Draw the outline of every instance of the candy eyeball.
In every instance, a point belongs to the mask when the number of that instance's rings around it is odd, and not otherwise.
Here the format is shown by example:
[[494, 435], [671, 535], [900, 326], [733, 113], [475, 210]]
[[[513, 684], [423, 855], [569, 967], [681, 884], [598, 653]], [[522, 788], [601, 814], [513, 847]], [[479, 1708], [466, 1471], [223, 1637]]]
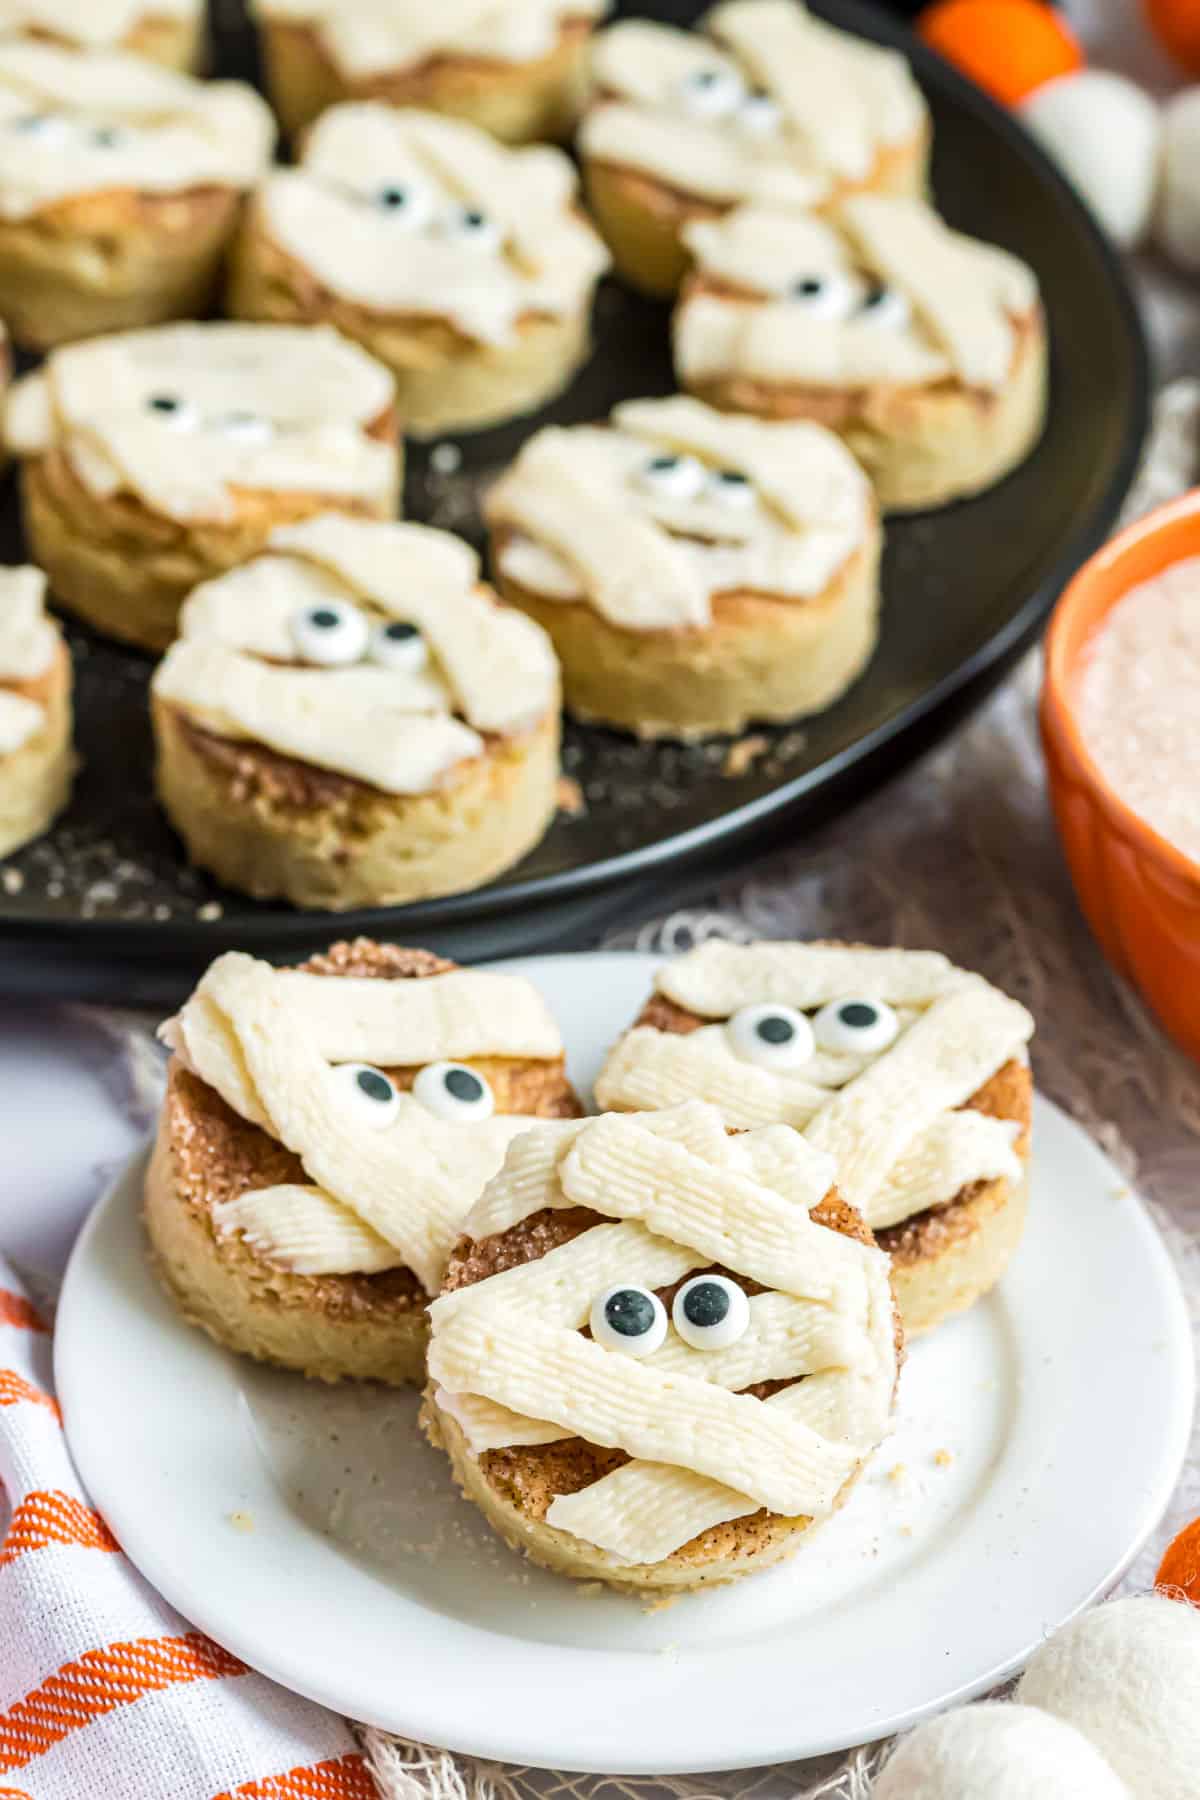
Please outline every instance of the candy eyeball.
[[842, 322], [850, 317], [855, 305], [856, 297], [855, 286], [850, 278], [835, 271], [822, 274], [801, 275], [791, 282], [787, 296], [793, 304], [803, 309], [807, 316], [815, 320]]
[[406, 230], [419, 231], [430, 223], [434, 208], [433, 196], [430, 191], [416, 182], [383, 184], [370, 195], [371, 204], [394, 224]]
[[749, 1300], [743, 1289], [730, 1279], [721, 1275], [710, 1274], [693, 1277], [683, 1284], [676, 1293], [672, 1308], [672, 1319], [677, 1333], [685, 1343], [697, 1350], [710, 1351], [728, 1348], [744, 1335], [750, 1324]]
[[200, 424], [200, 414], [192, 404], [181, 396], [168, 392], [159, 392], [149, 396], [145, 402], [147, 411], [159, 422], [174, 431], [189, 432], [197, 430]]
[[345, 667], [357, 663], [366, 654], [371, 631], [366, 616], [358, 607], [347, 601], [331, 599], [296, 609], [290, 621], [291, 637], [301, 661], [325, 667]]
[[588, 1319], [592, 1337], [599, 1346], [639, 1359], [649, 1356], [661, 1347], [666, 1338], [668, 1321], [662, 1302], [654, 1292], [640, 1285], [619, 1283], [603, 1291], [593, 1302]]
[[413, 1083], [412, 1091], [414, 1098], [436, 1117], [447, 1122], [477, 1122], [491, 1117], [496, 1109], [494, 1095], [487, 1081], [475, 1071], [460, 1063], [444, 1061], [428, 1065], [420, 1070]]
[[697, 69], [688, 74], [680, 84], [679, 95], [684, 107], [695, 116], [713, 120], [727, 117], [737, 111], [747, 99], [745, 84], [735, 71], [723, 66], [715, 65]]
[[911, 307], [907, 297], [902, 291], [880, 282], [871, 282], [860, 303], [858, 316], [861, 320], [886, 329], [904, 330], [911, 322]]
[[31, 142], [48, 148], [58, 146], [65, 142], [68, 135], [67, 121], [61, 115], [49, 113], [31, 113], [16, 117], [9, 122], [9, 128]]
[[698, 459], [689, 455], [665, 453], [650, 458], [637, 472], [637, 482], [644, 492], [656, 498], [676, 500], [691, 500], [697, 498], [706, 486], [708, 472]]
[[441, 234], [449, 240], [486, 252], [494, 252], [502, 246], [502, 235], [498, 225], [483, 211], [476, 207], [466, 205], [455, 208], [443, 218], [440, 224]]
[[213, 427], [223, 435], [234, 441], [250, 444], [265, 444], [274, 437], [274, 426], [271, 420], [249, 411], [235, 410], [218, 416], [212, 420]]
[[424, 638], [416, 626], [404, 621], [392, 620], [376, 626], [371, 634], [369, 657], [372, 662], [391, 671], [413, 674], [424, 668], [428, 661], [428, 648]]
[[784, 1071], [801, 1067], [811, 1059], [815, 1048], [813, 1028], [804, 1014], [790, 1007], [773, 1003], [762, 1003], [741, 1008], [728, 1020], [725, 1029], [732, 1048], [739, 1057], [769, 1070]]
[[707, 495], [719, 504], [731, 510], [748, 511], [755, 505], [756, 495], [752, 481], [738, 470], [730, 468], [719, 468], [708, 473], [706, 485]]
[[738, 110], [737, 122], [743, 131], [757, 137], [767, 136], [776, 131], [782, 122], [782, 113], [780, 107], [766, 92], [750, 94]]
[[352, 1063], [336, 1066], [333, 1075], [356, 1121], [373, 1129], [382, 1129], [392, 1124], [398, 1112], [400, 1096], [396, 1086], [384, 1072], [370, 1064]]
[[812, 1027], [816, 1042], [824, 1050], [875, 1054], [887, 1049], [899, 1035], [900, 1025], [895, 1013], [886, 1002], [855, 996], [850, 996], [824, 1005], [814, 1017]]

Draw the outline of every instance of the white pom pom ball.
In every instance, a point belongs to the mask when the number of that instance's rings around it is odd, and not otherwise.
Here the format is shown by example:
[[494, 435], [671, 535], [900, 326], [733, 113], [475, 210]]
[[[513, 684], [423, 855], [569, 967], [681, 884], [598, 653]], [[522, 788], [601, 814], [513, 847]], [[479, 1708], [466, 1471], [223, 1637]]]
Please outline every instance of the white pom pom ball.
[[1162, 177], [1156, 224], [1156, 239], [1166, 254], [1187, 270], [1200, 270], [1200, 87], [1192, 87], [1172, 98], [1165, 107], [1163, 117]]
[[1101, 1751], [1110, 1764], [1135, 1791], [1139, 1800], [1195, 1800], [1200, 1788], [1200, 1611], [1184, 1602], [1148, 1594], [1102, 1606], [1070, 1622], [1033, 1656], [1017, 1691], [1022, 1704], [1039, 1707], [1078, 1727]]
[[1029, 1706], [987, 1703], [960, 1709], [929, 1721], [901, 1740], [876, 1783], [872, 1800], [1028, 1800], [1133, 1800], [1128, 1788], [1081, 1733], [1059, 1720]]
[[1157, 186], [1161, 127], [1159, 107], [1147, 93], [1125, 78], [1100, 70], [1086, 70], [1057, 78], [1034, 91], [1019, 108], [1021, 118], [1067, 175], [1111, 237], [1124, 248], [1138, 243], [1148, 229]]

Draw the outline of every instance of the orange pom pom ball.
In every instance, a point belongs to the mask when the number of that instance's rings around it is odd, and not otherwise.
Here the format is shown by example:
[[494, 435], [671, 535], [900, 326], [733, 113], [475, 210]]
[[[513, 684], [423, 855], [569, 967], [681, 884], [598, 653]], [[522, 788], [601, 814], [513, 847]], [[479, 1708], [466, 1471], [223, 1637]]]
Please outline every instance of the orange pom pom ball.
[[1080, 69], [1085, 61], [1081, 47], [1065, 22], [1042, 0], [939, 0], [920, 15], [916, 29], [921, 39], [1003, 104], [1014, 106], [1047, 82]]
[[1186, 69], [1194, 74], [1200, 75], [1200, 7], [1195, 0], [1144, 0], [1146, 13], [1153, 29], [1170, 54]]
[[1194, 1605], [1200, 1606], [1200, 1519], [1196, 1519], [1179, 1533], [1168, 1547], [1156, 1577], [1156, 1587], [1173, 1595], [1180, 1594]]

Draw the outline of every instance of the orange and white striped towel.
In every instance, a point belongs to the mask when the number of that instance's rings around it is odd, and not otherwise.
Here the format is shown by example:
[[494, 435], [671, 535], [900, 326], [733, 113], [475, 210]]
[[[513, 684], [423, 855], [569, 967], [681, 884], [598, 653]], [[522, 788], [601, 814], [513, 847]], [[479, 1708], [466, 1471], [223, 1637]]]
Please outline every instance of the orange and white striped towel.
[[50, 1332], [7, 1265], [0, 1259], [0, 1478], [9, 1508], [8, 1528], [0, 1543], [0, 1800], [376, 1800], [376, 1788], [343, 1720], [260, 1677], [180, 1618], [139, 1576], [83, 1493], [70, 1459], [53, 1390]]

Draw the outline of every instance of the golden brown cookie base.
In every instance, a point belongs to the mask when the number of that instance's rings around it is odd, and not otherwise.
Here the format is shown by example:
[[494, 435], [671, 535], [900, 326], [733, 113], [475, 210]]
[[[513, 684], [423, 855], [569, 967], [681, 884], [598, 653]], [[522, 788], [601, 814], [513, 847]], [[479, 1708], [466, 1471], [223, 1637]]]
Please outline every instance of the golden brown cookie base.
[[241, 208], [240, 195], [226, 187], [205, 187], [169, 195], [121, 189], [60, 200], [28, 216], [0, 220], [0, 311], [15, 341], [28, 349], [43, 351], [77, 339], [204, 315], [215, 296], [224, 252], [236, 228]]
[[406, 902], [478, 887], [518, 861], [540, 841], [554, 815], [559, 767], [559, 719], [556, 711], [523, 735], [489, 739], [482, 755], [459, 765], [430, 793], [396, 796], [344, 775], [315, 768], [255, 743], [237, 743], [206, 732], [169, 704], [153, 696], [152, 716], [157, 748], [156, 783], [163, 807], [185, 844], [190, 860], [230, 887], [262, 899], [282, 898], [297, 906], [334, 910]]
[[[237, 1234], [218, 1236], [213, 1224], [213, 1207], [256, 1187], [307, 1181], [300, 1161], [266, 1132], [240, 1118], [214, 1090], [173, 1059], [145, 1190], [145, 1220], [157, 1270], [184, 1316], [231, 1350], [322, 1380], [371, 1379], [395, 1385], [422, 1380], [427, 1332], [425, 1291], [407, 1267], [371, 1274], [305, 1276], [275, 1267], [256, 1255]], [[560, 1061], [477, 1058], [469, 1063], [492, 1085], [498, 1112], [525, 1112], [547, 1117], [576, 1117], [581, 1110]], [[422, 978], [455, 966], [430, 954], [358, 940], [313, 959], [305, 968], [332, 977]], [[387, 1071], [398, 1086], [409, 1089], [419, 1070], [404, 1067]]]
[[503, 422], [545, 405], [565, 388], [590, 353], [590, 297], [578, 313], [563, 318], [531, 313], [518, 321], [514, 342], [505, 345], [485, 344], [465, 336], [443, 317], [385, 313], [335, 294], [269, 236], [259, 209], [251, 209], [235, 250], [231, 268], [228, 309], [232, 317], [279, 323], [330, 323], [390, 368], [396, 382], [398, 411], [408, 434], [420, 438], [451, 430], [475, 430]]
[[939, 506], [989, 488], [1025, 459], [1040, 437], [1044, 425], [1048, 385], [1048, 343], [1041, 309], [1016, 321], [1017, 340], [1012, 369], [1004, 387], [994, 392], [972, 389], [953, 379], [918, 388], [874, 387], [858, 390], [818, 388], [771, 383], [737, 376], [687, 384], [696, 397], [718, 409], [778, 420], [810, 419], [838, 433], [867, 471], [884, 511], [905, 511]]
[[688, 740], [741, 730], [750, 723], [788, 721], [823, 710], [843, 694], [869, 661], [878, 637], [880, 532], [873, 522], [867, 544], [853, 555], [823, 594], [810, 600], [785, 600], [747, 592], [714, 597], [711, 624], [699, 630], [636, 632], [614, 625], [587, 603], [551, 600], [504, 575], [500, 556], [507, 534], [497, 533], [491, 550], [498, 591], [546, 629], [562, 665], [565, 707], [576, 717], [629, 731], [640, 737]]
[[[196, 72], [201, 64], [204, 44], [203, 6], [191, 18], [183, 18], [176, 15], [148, 12], [136, 20], [118, 47], [166, 67], [183, 72]], [[23, 35], [31, 39], [78, 48], [78, 41], [48, 30], [31, 27]], [[85, 6], [89, 0], [79, 0], [80, 6]]]
[[[427, 1436], [448, 1454], [455, 1480], [510, 1546], [546, 1568], [580, 1579], [598, 1579], [620, 1589], [681, 1591], [724, 1583], [780, 1562], [793, 1554], [813, 1519], [775, 1515], [763, 1509], [707, 1529], [656, 1564], [628, 1565], [579, 1538], [545, 1523], [545, 1516], [555, 1497], [580, 1491], [628, 1460], [626, 1453], [573, 1438], [545, 1445], [509, 1447], [474, 1456], [455, 1420], [438, 1407], [432, 1391], [427, 1391], [421, 1417]], [[538, 1258], [604, 1220], [588, 1208], [546, 1209], [485, 1240], [460, 1239], [449, 1263], [442, 1292], [450, 1292]], [[858, 1214], [833, 1192], [810, 1215], [821, 1224], [866, 1244], [875, 1241]], [[759, 1384], [748, 1391], [762, 1398], [791, 1384], [782, 1381]], [[680, 1282], [658, 1291], [668, 1312]], [[736, 1276], [750, 1297], [765, 1291], [759, 1284]], [[895, 1337], [898, 1364], [903, 1354], [903, 1334], [897, 1313]], [[856, 1471], [837, 1496], [839, 1506], [858, 1477]]]
[[[243, 563], [261, 550], [274, 529], [332, 510], [360, 517], [392, 517], [398, 495], [379, 507], [316, 493], [235, 490], [232, 518], [182, 522], [152, 510], [131, 492], [97, 496], [77, 477], [64, 451], [53, 450], [22, 464], [21, 495], [26, 534], [34, 558], [47, 573], [54, 600], [104, 634], [152, 651], [164, 651], [176, 637], [179, 608], [195, 586]], [[398, 443], [396, 419], [390, 414], [374, 432], [383, 442]]]
[[0, 756], [0, 858], [7, 855], [46, 831], [68, 802], [76, 763], [72, 739], [72, 664], [66, 645], [60, 641], [48, 671], [32, 680], [0, 682], [0, 691], [16, 692], [43, 705], [46, 715], [42, 728], [19, 749]]
[[[893, 1283], [907, 1339], [918, 1336], [973, 1304], [997, 1284], [1023, 1235], [1028, 1203], [1027, 1185], [1002, 1179], [973, 1184], [944, 1205], [926, 1209], [899, 1224], [876, 1231], [875, 1240], [892, 1258]], [[964, 1108], [1016, 1122], [1021, 1129], [1015, 1146], [1027, 1168], [1030, 1156], [1033, 1086], [1028, 1066], [1012, 1059], [964, 1104]], [[656, 992], [651, 995], [634, 1024], [682, 1036], [711, 1023]]]
[[342, 73], [327, 54], [316, 26], [277, 19], [263, 21], [262, 36], [271, 98], [285, 131], [293, 137], [329, 107], [341, 101], [377, 100], [396, 106], [416, 106], [464, 120], [511, 144], [566, 140], [570, 135], [584, 99], [590, 20], [565, 19], [556, 45], [544, 56], [521, 64], [477, 56], [440, 55], [402, 70], [356, 78]]
[[[582, 165], [585, 192], [591, 214], [609, 246], [617, 272], [634, 287], [657, 298], [672, 298], [689, 268], [689, 257], [680, 238], [685, 224], [723, 215], [730, 207], [675, 188], [653, 176], [633, 168], [584, 156]], [[828, 209], [858, 190], [924, 197], [928, 180], [929, 134], [923, 130], [906, 144], [881, 149], [871, 172], [863, 182], [837, 184], [817, 212]]]

